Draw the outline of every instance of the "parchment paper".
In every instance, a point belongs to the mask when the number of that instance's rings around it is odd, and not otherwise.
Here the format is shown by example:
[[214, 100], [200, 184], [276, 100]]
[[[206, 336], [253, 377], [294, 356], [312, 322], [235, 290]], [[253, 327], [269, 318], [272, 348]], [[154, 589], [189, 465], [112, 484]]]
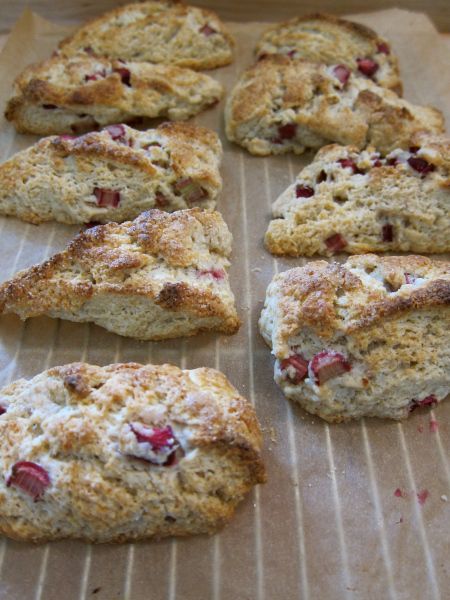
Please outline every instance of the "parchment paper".
[[[247, 497], [229, 526], [216, 536], [117, 546], [92, 546], [69, 541], [36, 547], [7, 540], [0, 541], [0, 597], [11, 600], [133, 599], [227, 600], [330, 599], [450, 599], [449, 555], [450, 525], [449, 403], [430, 412], [418, 410], [404, 424], [375, 420], [331, 427], [287, 402], [273, 382], [273, 361], [256, 328], [267, 285], [275, 272], [302, 263], [298, 260], [274, 260], [263, 248], [262, 239], [270, 216], [270, 204], [312, 156], [256, 158], [227, 143], [223, 132], [222, 103], [195, 120], [220, 132], [225, 150], [222, 172], [225, 185], [218, 204], [235, 237], [231, 279], [243, 325], [239, 333], [231, 338], [204, 335], [187, 340], [149, 344], [118, 337], [97, 327], [43, 318], [30, 319], [24, 326], [16, 317], [0, 317], [0, 386], [20, 376], [30, 377], [50, 366], [80, 360], [106, 365], [112, 361], [171, 362], [185, 367], [212, 366], [222, 369], [240, 391], [254, 402], [266, 435], [265, 457], [270, 481]], [[440, 107], [450, 123], [450, 77], [448, 48], [425, 16], [395, 9], [358, 17], [388, 37], [399, 56], [407, 99]], [[19, 269], [40, 261], [63, 247], [79, 228], [53, 224], [34, 226], [12, 219], [0, 219], [0, 281], [8, 278]], [[16, 25], [0, 58], [0, 107], [2, 113], [14, 76], [30, 62], [47, 56], [67, 29], [49, 23], [27, 12]], [[263, 24], [231, 24], [237, 39], [236, 63], [212, 73], [230, 89], [242, 69], [252, 62], [252, 46]], [[18, 136], [4, 120], [0, 122], [0, 161], [36, 141], [32, 136]], [[430, 429], [430, 419], [437, 421]]]

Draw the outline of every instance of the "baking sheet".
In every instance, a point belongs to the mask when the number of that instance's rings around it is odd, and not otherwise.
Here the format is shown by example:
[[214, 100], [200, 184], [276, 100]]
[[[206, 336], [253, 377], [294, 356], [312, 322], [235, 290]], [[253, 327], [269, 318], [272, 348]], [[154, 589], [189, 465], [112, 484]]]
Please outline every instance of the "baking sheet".
[[[403, 424], [377, 420], [330, 426], [286, 401], [273, 382], [273, 361], [256, 328], [267, 285], [275, 272], [303, 263], [298, 259], [274, 260], [263, 248], [262, 240], [270, 215], [270, 204], [312, 156], [256, 158], [227, 143], [223, 133], [222, 103], [194, 120], [219, 131], [224, 144], [223, 189], [218, 205], [235, 237], [231, 279], [243, 325], [238, 334], [229, 338], [210, 335], [158, 343], [141, 343], [113, 335], [95, 326], [40, 318], [22, 324], [15, 316], [0, 318], [0, 386], [19, 377], [30, 377], [50, 366], [80, 360], [104, 365], [114, 361], [169, 362], [188, 368], [207, 366], [220, 368], [244, 395], [254, 402], [264, 430], [268, 483], [257, 488], [239, 508], [232, 523], [216, 536], [148, 543], [93, 546], [70, 540], [36, 547], [4, 539], [0, 541], [0, 598], [11, 600], [67, 600], [89, 598], [108, 600], [179, 600], [378, 599], [446, 599], [450, 597], [449, 555], [450, 545], [450, 486], [449, 439], [450, 403], [444, 404], [430, 412], [418, 410]], [[450, 123], [450, 80], [448, 48], [425, 16], [395, 9], [357, 17], [389, 38], [399, 57], [407, 99], [440, 107]], [[53, 224], [34, 226], [0, 217], [0, 281], [63, 248], [79, 228]], [[2, 111], [14, 76], [27, 64], [48, 55], [67, 30], [26, 12], [14, 29], [0, 57], [0, 107]], [[237, 40], [236, 63], [212, 73], [230, 89], [237, 76], [252, 60], [251, 52], [257, 34], [264, 25], [232, 24]], [[36, 137], [15, 135], [12, 127], [0, 119], [0, 161], [34, 142]]]

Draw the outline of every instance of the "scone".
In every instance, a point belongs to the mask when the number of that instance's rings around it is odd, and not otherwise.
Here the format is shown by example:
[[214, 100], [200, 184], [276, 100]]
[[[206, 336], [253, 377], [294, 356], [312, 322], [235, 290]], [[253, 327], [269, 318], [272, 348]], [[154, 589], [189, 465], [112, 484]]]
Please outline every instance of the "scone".
[[223, 89], [220, 83], [207, 75], [175, 66], [150, 64], [100, 58], [86, 56], [67, 58], [56, 56], [25, 69], [15, 81], [14, 95], [8, 102], [5, 114], [6, 118], [13, 123], [18, 132], [42, 135], [81, 133], [109, 124], [135, 121], [140, 118], [166, 117], [172, 120], [184, 120], [217, 103], [222, 96]]
[[260, 321], [260, 331], [275, 356], [275, 379], [286, 397], [299, 403], [304, 409], [331, 422], [370, 416], [404, 419], [417, 407], [432, 405], [444, 399], [450, 391], [450, 263], [434, 261], [418, 256], [384, 257], [369, 254], [351, 257], [343, 264], [316, 261], [275, 276], [268, 288], [265, 304]]
[[265, 482], [265, 471], [261, 456], [261, 431], [253, 408], [231, 385], [223, 374], [213, 369], [182, 370], [170, 365], [115, 364], [101, 367], [80, 362], [50, 369], [29, 380], [21, 379], [0, 390], [0, 463], [2, 474], [0, 481], [0, 532], [15, 539], [39, 542], [64, 538], [79, 538], [92, 542], [123, 541], [165, 536], [213, 533], [230, 519], [236, 506], [253, 485]]
[[402, 91], [397, 58], [393, 53], [389, 42], [368, 27], [333, 15], [316, 13], [311, 15], [297, 17], [285, 22], [274, 24], [263, 33], [256, 46], [256, 53], [258, 60], [273, 54], [282, 54], [293, 58], [331, 65], [341, 64], [360, 76], [369, 78], [382, 87], [391, 89], [400, 95]]
[[427, 253], [450, 253], [450, 138], [419, 135], [413, 138], [414, 145], [408, 151], [396, 150], [383, 159], [372, 147], [360, 152], [357, 148], [332, 145], [320, 150], [312, 163], [301, 171], [294, 182], [273, 204], [273, 217], [265, 237], [266, 248], [274, 254], [287, 254], [293, 256], [331, 255], [341, 250], [353, 254], [368, 252], [395, 251]]
[[255, 155], [282, 154], [291, 151], [301, 155], [307, 148], [316, 149], [332, 142], [348, 145], [354, 145], [361, 149], [367, 145], [372, 145], [384, 154], [398, 147], [407, 148], [412, 135], [419, 130], [425, 130], [431, 133], [442, 133], [444, 124], [442, 114], [435, 108], [414, 105], [400, 98], [393, 92], [377, 85], [371, 80], [355, 76], [349, 69], [343, 70], [341, 65], [328, 66], [292, 59], [278, 54], [264, 59], [244, 72], [228, 98], [226, 108], [226, 131], [228, 139], [239, 144]]
[[23, 319], [43, 315], [81, 322], [93, 322], [117, 334], [143, 340], [155, 340], [192, 335], [202, 331], [213, 330], [229, 334], [235, 333], [240, 325], [228, 279], [227, 270], [231, 248], [232, 236], [219, 213], [196, 208], [172, 213], [154, 210], [143, 213], [133, 221], [120, 224], [112, 223], [91, 228], [75, 237], [65, 250], [55, 255], [42, 264], [20, 271], [14, 278], [0, 286], [0, 314], [14, 313]]
[[173, 2], [161, 0], [130, 4], [118, 7], [89, 22], [80, 28], [71, 36], [60, 43], [60, 51], [68, 56], [84, 52], [117, 59], [169, 64], [196, 69], [210, 69], [229, 64], [233, 57], [233, 38], [216, 14], [210, 11]]
[[11, 215], [36, 224], [51, 220], [67, 223], [122, 221], [132, 219], [144, 211], [156, 207], [166, 211], [171, 211], [197, 206], [214, 209], [215, 199], [221, 188], [219, 168], [222, 152], [221, 144], [216, 133], [205, 128], [183, 123], [166, 123], [155, 129], [140, 132], [124, 125], [112, 125], [101, 131], [89, 133], [77, 138], [67, 135], [45, 138], [29, 148], [18, 153], [0, 166], [0, 214]]

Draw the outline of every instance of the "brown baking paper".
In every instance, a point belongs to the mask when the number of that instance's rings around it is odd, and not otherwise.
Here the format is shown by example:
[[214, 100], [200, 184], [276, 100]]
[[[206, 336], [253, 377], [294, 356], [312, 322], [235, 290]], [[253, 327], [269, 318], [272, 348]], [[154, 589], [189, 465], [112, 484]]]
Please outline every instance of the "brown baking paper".
[[[229, 338], [210, 335], [159, 343], [141, 343], [114, 335], [98, 327], [43, 318], [30, 319], [25, 325], [13, 316], [0, 318], [0, 386], [19, 377], [30, 377], [50, 366], [80, 360], [104, 365], [114, 361], [169, 362], [188, 368], [207, 366], [220, 368], [255, 405], [264, 429], [268, 483], [256, 489], [239, 508], [233, 521], [217, 536], [134, 544], [93, 546], [69, 541], [37, 546], [0, 540], [0, 597], [10, 600], [141, 599], [222, 600], [335, 599], [439, 599], [450, 598], [449, 555], [450, 524], [449, 403], [430, 411], [417, 410], [405, 424], [377, 420], [330, 426], [286, 401], [273, 382], [273, 361], [256, 328], [267, 285], [275, 272], [299, 264], [303, 260], [274, 260], [263, 248], [262, 240], [270, 215], [270, 204], [312, 156], [256, 158], [227, 142], [223, 132], [223, 103], [194, 120], [220, 132], [225, 152], [222, 170], [224, 186], [218, 205], [235, 237], [231, 279], [243, 325], [238, 334]], [[425, 16], [395, 9], [358, 17], [390, 39], [399, 57], [407, 99], [440, 107], [450, 123], [450, 77], [448, 48]], [[32, 226], [12, 218], [0, 220], [0, 281], [62, 248], [79, 228], [53, 224]], [[0, 58], [0, 106], [2, 111], [15, 75], [30, 62], [47, 56], [67, 30], [26, 12], [14, 29]], [[237, 39], [236, 63], [212, 73], [230, 89], [242, 69], [252, 62], [252, 47], [263, 24], [231, 24]], [[18, 135], [4, 120], [0, 122], [0, 160], [35, 141], [35, 137]], [[429, 429], [432, 417], [438, 424], [437, 432]]]

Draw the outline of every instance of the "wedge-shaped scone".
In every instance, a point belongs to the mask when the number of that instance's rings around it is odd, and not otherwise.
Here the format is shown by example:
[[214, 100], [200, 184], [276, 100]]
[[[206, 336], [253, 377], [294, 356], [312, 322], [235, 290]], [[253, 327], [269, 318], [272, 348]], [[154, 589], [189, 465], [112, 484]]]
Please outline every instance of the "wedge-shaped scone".
[[396, 150], [383, 159], [372, 147], [360, 152], [355, 147], [327, 146], [319, 151], [314, 161], [300, 172], [295, 181], [273, 204], [273, 218], [265, 237], [266, 246], [271, 253], [296, 256], [331, 255], [336, 252], [361, 253], [369, 251], [408, 251], [424, 253], [450, 253], [450, 138], [419, 135], [413, 138], [414, 145], [408, 151]]
[[393, 92], [377, 85], [371, 80], [355, 76], [347, 69], [337, 66], [328, 66], [292, 59], [279, 54], [263, 59], [243, 74], [228, 98], [226, 109], [226, 132], [229, 139], [239, 144], [255, 155], [281, 154], [291, 151], [301, 155], [307, 148], [319, 148], [331, 142], [357, 146], [360, 150], [367, 145], [372, 145], [385, 154], [398, 147], [407, 148], [414, 133], [420, 130], [436, 133], [443, 132], [443, 115], [434, 108], [414, 105], [400, 98]]
[[166, 117], [172, 120], [184, 120], [219, 102], [223, 92], [221, 84], [207, 75], [175, 66], [149, 64], [99, 58], [86, 56], [67, 58], [55, 56], [43, 62], [31, 66], [24, 70], [15, 81], [13, 97], [9, 100], [5, 114], [19, 132], [43, 135], [81, 133], [109, 124], [135, 121], [140, 118]]
[[166, 123], [153, 130], [139, 131], [123, 125], [111, 125], [102, 131], [89, 133], [77, 138], [67, 135], [45, 138], [29, 148], [18, 153], [0, 166], [0, 214], [12, 215], [33, 223], [55, 220], [66, 223], [122, 221], [132, 219], [144, 211], [155, 207], [170, 211], [196, 206], [214, 209], [216, 197], [221, 188], [219, 168], [222, 152], [221, 144], [216, 133], [205, 128], [183, 123]]
[[154, 340], [192, 335], [204, 330], [213, 330], [231, 334], [239, 328], [239, 323], [226, 269], [229, 265], [232, 237], [220, 214], [195, 208], [170, 214], [156, 210], [144, 213], [133, 221], [120, 224], [111, 223], [92, 228], [78, 235], [63, 252], [55, 255], [45, 262], [20, 272], [11, 280], [0, 286], [0, 313], [15, 313], [23, 319], [43, 315], [81, 322], [93, 322], [121, 335], [146, 340]]
[[256, 47], [256, 56], [260, 59], [273, 54], [282, 54], [294, 58], [330, 65], [340, 64], [348, 68], [358, 75], [369, 78], [379, 85], [391, 89], [401, 95], [402, 87], [399, 75], [398, 61], [391, 49], [390, 43], [368, 27], [333, 15], [318, 13], [294, 18], [288, 21], [272, 25], [261, 36]]
[[60, 51], [68, 56], [84, 52], [118, 59], [170, 64], [197, 69], [210, 69], [229, 64], [233, 57], [233, 39], [217, 15], [210, 11], [169, 1], [148, 1], [118, 7], [89, 22], [60, 44]]
[[342, 264], [319, 261], [276, 275], [268, 288], [265, 305], [260, 320], [261, 333], [275, 355], [275, 379], [288, 399], [296, 400], [303, 408], [331, 422], [370, 416], [404, 419], [418, 406], [432, 405], [444, 399], [450, 391], [450, 264], [431, 260], [421, 256], [381, 257], [369, 254], [352, 257]]
[[103, 367], [80, 363], [51, 368], [28, 381], [21, 379], [0, 390], [0, 469], [0, 533], [20, 540], [39, 541], [74, 538], [95, 542], [119, 541], [214, 532], [231, 518], [235, 508], [252, 486], [265, 481], [265, 472], [261, 457], [261, 433], [254, 410], [219, 371], [205, 368], [185, 371], [170, 365], [115, 364]]

